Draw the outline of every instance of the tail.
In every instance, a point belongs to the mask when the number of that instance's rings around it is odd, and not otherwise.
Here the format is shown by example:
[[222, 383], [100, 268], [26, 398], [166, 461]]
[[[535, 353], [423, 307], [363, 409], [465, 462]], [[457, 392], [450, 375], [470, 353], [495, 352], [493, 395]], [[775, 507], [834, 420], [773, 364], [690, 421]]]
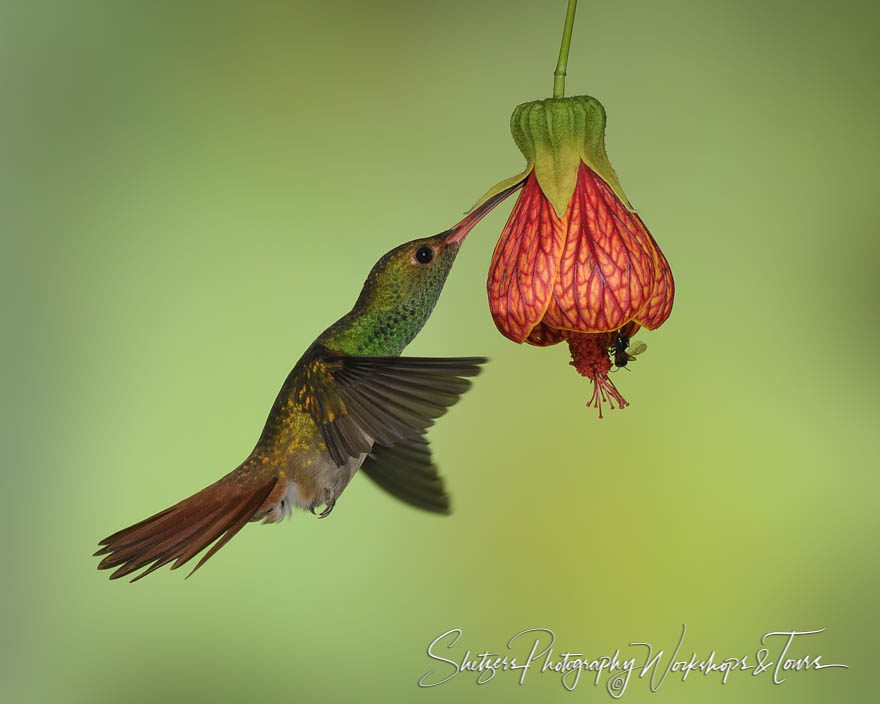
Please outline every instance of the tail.
[[221, 480], [173, 506], [142, 521], [111, 535], [100, 542], [101, 547], [94, 556], [105, 555], [97, 569], [118, 568], [110, 575], [110, 579], [117, 579], [149, 565], [148, 569], [130, 581], [136, 581], [169, 562], [176, 560], [170, 569], [177, 569], [210, 545], [215, 543], [202, 558], [188, 576], [192, 574], [235, 535], [258, 511], [275, 487], [279, 478], [274, 477], [259, 485]]

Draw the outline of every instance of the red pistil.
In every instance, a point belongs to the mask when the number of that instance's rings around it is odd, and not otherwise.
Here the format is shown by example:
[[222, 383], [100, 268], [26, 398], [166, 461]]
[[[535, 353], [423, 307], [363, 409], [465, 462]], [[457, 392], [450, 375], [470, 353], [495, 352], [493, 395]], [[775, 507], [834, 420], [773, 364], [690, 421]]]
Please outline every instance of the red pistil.
[[615, 333], [596, 333], [586, 334], [567, 331], [565, 335], [568, 342], [572, 357], [571, 365], [583, 376], [589, 378], [593, 383], [593, 395], [585, 406], [598, 408], [600, 418], [602, 418], [602, 403], [607, 402], [613, 410], [616, 402], [618, 409], [629, 405], [608, 377], [612, 364], [609, 350], [614, 344]]

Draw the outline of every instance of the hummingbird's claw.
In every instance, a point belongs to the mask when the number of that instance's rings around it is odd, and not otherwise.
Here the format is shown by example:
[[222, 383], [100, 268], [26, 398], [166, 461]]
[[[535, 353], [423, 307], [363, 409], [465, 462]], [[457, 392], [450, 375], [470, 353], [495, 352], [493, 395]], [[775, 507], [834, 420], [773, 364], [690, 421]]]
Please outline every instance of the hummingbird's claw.
[[332, 511], [334, 507], [336, 502], [335, 500], [330, 500], [332, 501], [327, 502], [325, 509], [319, 514], [319, 519], [329, 516]]

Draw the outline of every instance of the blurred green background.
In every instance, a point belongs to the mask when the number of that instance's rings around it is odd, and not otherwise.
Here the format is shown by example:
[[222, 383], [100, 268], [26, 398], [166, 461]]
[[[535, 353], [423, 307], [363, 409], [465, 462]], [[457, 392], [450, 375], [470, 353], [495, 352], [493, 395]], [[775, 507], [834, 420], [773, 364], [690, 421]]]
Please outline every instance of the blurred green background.
[[687, 622], [686, 653], [753, 654], [767, 630], [828, 628], [798, 650], [851, 668], [802, 673], [775, 687], [767, 676], [670, 680], [653, 696], [644, 681], [631, 682], [625, 701], [811, 702], [868, 700], [874, 694], [878, 572], [878, 236], [878, 6], [872, 2], [653, 0], [580, 4], [569, 68], [568, 93], [595, 94], [608, 108], [608, 151], [626, 189], [672, 264], [678, 290], [673, 316], [659, 331], [640, 335], [650, 349], [615, 380], [632, 406], [601, 421], [584, 405], [591, 387], [569, 367], [567, 349], [518, 348], [495, 332], [484, 297], [487, 263], [511, 205], [499, 207], [469, 238], [432, 319], [408, 353], [431, 355], [487, 354], [493, 361], [465, 399], [430, 432], [435, 454], [453, 495], [455, 514], [445, 520], [406, 508], [358, 477], [327, 522], [299, 512], [279, 527], [250, 526], [191, 580], [164, 570], [135, 585], [108, 581], [90, 556], [98, 539], [195, 491], [235, 466], [251, 449], [281, 382], [309, 341], [351, 306], [373, 261], [395, 244], [447, 228], [488, 186], [522, 169], [506, 123], [514, 105], [550, 93], [565, 1], [132, 3], [4, 3], [0, 11], [2, 296], [3, 597], [0, 696], [6, 702], [301, 701], [569, 701], [569, 697], [609, 698], [584, 680], [572, 696], [549, 674], [517, 686], [511, 674], [478, 688], [469, 674], [427, 691], [415, 683], [432, 665], [424, 650], [434, 637], [455, 626], [465, 631], [459, 648], [503, 650], [508, 637], [527, 627], [554, 628], [561, 647], [600, 655], [639, 639], [670, 651]]

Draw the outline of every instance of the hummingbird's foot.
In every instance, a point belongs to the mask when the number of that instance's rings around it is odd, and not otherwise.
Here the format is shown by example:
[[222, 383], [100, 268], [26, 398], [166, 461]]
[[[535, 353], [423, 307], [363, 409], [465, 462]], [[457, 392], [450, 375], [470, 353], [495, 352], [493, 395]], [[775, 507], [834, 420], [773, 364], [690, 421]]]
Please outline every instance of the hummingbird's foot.
[[327, 503], [324, 510], [319, 514], [319, 519], [329, 516], [333, 509], [336, 503], [335, 499], [328, 502]]

